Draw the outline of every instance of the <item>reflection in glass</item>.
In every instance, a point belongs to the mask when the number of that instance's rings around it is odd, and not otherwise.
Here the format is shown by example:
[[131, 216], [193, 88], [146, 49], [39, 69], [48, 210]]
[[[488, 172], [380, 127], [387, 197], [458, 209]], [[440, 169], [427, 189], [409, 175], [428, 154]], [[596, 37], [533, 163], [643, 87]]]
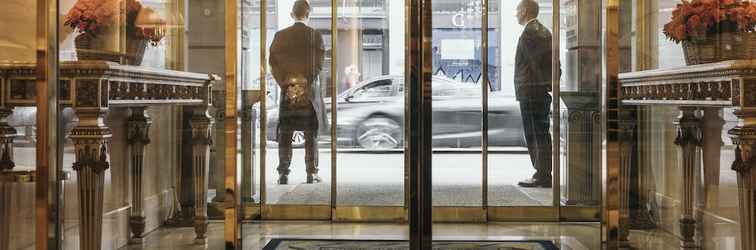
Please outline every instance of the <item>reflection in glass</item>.
[[378, 0], [380, 1], [347, 1], [339, 4], [339, 27], [336, 71], [338, 75], [337, 86], [338, 95], [331, 100], [337, 101], [337, 115], [336, 140], [338, 149], [337, 206], [400, 206], [404, 204], [404, 155], [402, 150], [404, 138], [404, 47], [404, 6], [401, 2]]
[[266, 169], [267, 204], [317, 204], [322, 205], [330, 203], [330, 152], [325, 150], [321, 143], [325, 142], [324, 135], [328, 134], [327, 108], [323, 98], [331, 83], [324, 76], [329, 74], [328, 63], [325, 57], [330, 46], [324, 33], [331, 28], [327, 25], [323, 26], [322, 21], [329, 25], [330, 15], [304, 1], [276, 1], [273, 17], [277, 22], [269, 22], [268, 33], [271, 39], [268, 52], [269, 58], [269, 72], [267, 110], [267, 139], [270, 146], [267, 150]]
[[551, 137], [551, 66], [551, 1], [492, 1], [492, 6], [489, 11], [489, 19], [496, 29], [489, 31], [489, 37], [500, 40], [501, 49], [495, 50], [489, 49], [489, 64], [496, 66], [490, 69], [490, 76], [493, 84], [499, 79], [500, 84], [491, 88], [488, 98], [489, 153], [488, 158], [488, 194], [489, 206], [547, 206], [552, 204]]
[[433, 206], [482, 206], [482, 172], [480, 151], [481, 147], [482, 95], [481, 59], [482, 51], [481, 31], [482, 1], [433, 1], [434, 20], [447, 20], [443, 22], [433, 22], [433, 45], [432, 52], [433, 60], [432, 99], [433, 119], [432, 123], [433, 163]]
[[601, 61], [601, 32], [600, 27], [601, 19], [600, 15], [593, 15], [601, 10], [601, 4], [596, 2], [588, 2], [566, 1], [561, 5], [563, 19], [560, 32], [560, 47], [559, 56], [561, 62], [562, 77], [560, 95], [562, 103], [560, 107], [561, 121], [560, 136], [561, 200], [568, 206], [598, 206], [600, 201], [601, 183], [600, 171], [601, 163], [601, 129], [600, 125], [601, 113], [600, 98], [602, 66]]
[[[9, 166], [6, 161], [1, 165], [0, 178], [0, 249], [18, 249], [35, 246], [35, 186], [28, 171], [34, 171], [36, 150], [35, 143], [36, 107], [20, 107], [12, 109], [3, 104], [0, 108], [2, 115], [0, 125], [2, 132], [3, 141], [11, 139], [10, 156], [15, 165]], [[5, 1], [0, 11], [0, 30], [5, 31], [0, 39], [0, 64], [4, 69], [12, 62], [36, 63], [35, 54], [35, 41], [36, 35], [34, 27], [37, 23], [35, 8], [35, 1]], [[5, 72], [0, 78], [0, 84], [7, 80]], [[34, 88], [34, 78], [29, 81], [30, 88]], [[21, 29], [17, 27], [32, 27], [31, 29]], [[26, 181], [18, 177], [25, 176]]]

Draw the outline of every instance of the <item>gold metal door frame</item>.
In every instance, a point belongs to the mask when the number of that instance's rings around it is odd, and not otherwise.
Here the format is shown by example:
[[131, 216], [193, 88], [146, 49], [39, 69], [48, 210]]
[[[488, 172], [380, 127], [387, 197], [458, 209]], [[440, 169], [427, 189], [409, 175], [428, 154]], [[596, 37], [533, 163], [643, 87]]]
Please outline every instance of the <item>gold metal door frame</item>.
[[36, 120], [37, 131], [36, 156], [35, 212], [35, 249], [62, 249], [62, 221], [60, 217], [63, 211], [62, 180], [61, 152], [62, 148], [58, 135], [59, 124], [57, 124], [59, 111], [58, 87], [59, 52], [58, 36], [59, 18], [59, 0], [36, 0], [36, 70], [37, 74], [36, 83], [36, 101], [37, 105]]
[[237, 58], [238, 54], [238, 27], [239, 8], [237, 0], [225, 0], [224, 6], [225, 8], [225, 47], [224, 51], [225, 55], [225, 103], [224, 107], [225, 111], [223, 118], [225, 140], [224, 151], [224, 185], [225, 189], [224, 193], [217, 192], [217, 195], [224, 195], [227, 203], [224, 209], [224, 238], [226, 246], [241, 247], [241, 229], [239, 221], [240, 192], [240, 177], [238, 173], [240, 169], [237, 165], [237, 120], [238, 116], [237, 103], [237, 87], [238, 62]]
[[[267, 0], [261, 0], [260, 9], [260, 39], [261, 43], [260, 50], [260, 87], [261, 91], [260, 134], [259, 138], [260, 152], [259, 164], [260, 168], [260, 204], [244, 204], [243, 218], [259, 218], [263, 220], [318, 220], [374, 222], [389, 221], [406, 221], [407, 217], [406, 206], [338, 206], [337, 201], [338, 194], [337, 190], [338, 166], [337, 154], [338, 150], [336, 136], [336, 126], [331, 126], [330, 132], [331, 138], [330, 148], [331, 168], [331, 177], [330, 200], [329, 204], [315, 205], [293, 204], [268, 204], [266, 199], [267, 193], [266, 161], [267, 149], [267, 109], [267, 77], [267, 13]], [[338, 37], [337, 19], [338, 15], [338, 0], [331, 0], [331, 78], [334, 82], [329, 90], [332, 97], [337, 95], [337, 84], [335, 84], [338, 74], [336, 70], [338, 62], [336, 45]], [[338, 117], [336, 102], [331, 102], [331, 124], [336, 124]]]
[[[561, 184], [560, 164], [560, 113], [559, 92], [560, 88], [559, 55], [560, 47], [559, 18], [560, 0], [552, 0], [553, 41], [552, 46], [552, 87], [553, 91], [552, 120], [553, 127], [552, 140], [553, 201], [551, 206], [489, 206], [488, 201], [488, 116], [489, 74], [487, 65], [489, 61], [488, 49], [489, 45], [489, 0], [484, 0], [481, 31], [483, 68], [481, 90], [481, 110], [482, 114], [481, 127], [483, 132], [481, 136], [482, 202], [481, 206], [446, 206], [433, 208], [433, 220], [439, 222], [533, 221], [599, 221], [600, 207], [561, 206]], [[336, 126], [331, 126], [330, 132], [331, 136], [331, 183], [329, 204], [315, 205], [283, 204], [268, 204], [266, 198], [267, 110], [267, 77], [267, 32], [268, 0], [261, 0], [260, 11], [260, 81], [261, 96], [260, 129], [259, 143], [260, 147], [260, 204], [244, 204], [243, 218], [269, 220], [326, 220], [346, 222], [406, 222], [408, 218], [409, 203], [408, 188], [408, 171], [409, 161], [405, 142], [405, 173], [404, 206], [339, 206], [337, 202], [338, 194], [337, 190], [338, 170]], [[339, 6], [337, 0], [331, 0], [331, 78], [335, 83], [338, 75], [336, 70], [338, 62], [336, 45], [338, 37], [337, 19]], [[331, 124], [336, 124], [338, 116], [336, 102], [331, 102]], [[404, 12], [405, 20], [408, 20], [409, 6], [405, 0]], [[337, 85], [333, 83], [330, 90], [331, 96], [336, 96]], [[405, 105], [405, 124], [407, 119], [412, 107]], [[404, 141], [408, 141], [409, 134], [405, 125]], [[409, 33], [410, 23], [405, 21], [405, 30]], [[409, 44], [410, 40], [409, 36], [405, 36], [405, 44]], [[405, 48], [405, 62], [410, 52]], [[409, 92], [404, 90], [406, 104]]]

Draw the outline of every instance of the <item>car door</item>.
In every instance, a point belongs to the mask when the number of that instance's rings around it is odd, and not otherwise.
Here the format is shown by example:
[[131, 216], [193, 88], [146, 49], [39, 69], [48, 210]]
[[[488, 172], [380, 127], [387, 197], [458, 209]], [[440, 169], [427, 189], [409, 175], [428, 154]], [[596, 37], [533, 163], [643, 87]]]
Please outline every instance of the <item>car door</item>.
[[349, 91], [347, 95], [340, 102], [344, 108], [354, 108], [366, 105], [387, 102], [396, 93], [391, 79], [380, 79], [365, 84]]
[[[391, 78], [382, 78], [360, 84], [344, 92], [337, 98], [338, 102], [337, 109], [341, 114], [347, 114], [344, 112], [348, 110], [352, 113], [357, 112], [353, 109], [365, 109], [372, 105], [374, 105], [391, 101], [396, 94]], [[331, 99], [326, 97], [326, 107], [327, 117], [330, 122], [331, 117], [330, 106]]]
[[475, 141], [480, 141], [480, 94], [475, 92], [470, 92], [470, 88], [476, 88], [463, 83], [439, 78], [434, 80], [432, 93], [433, 97], [433, 137], [435, 146], [450, 147], [466, 147], [475, 144]]

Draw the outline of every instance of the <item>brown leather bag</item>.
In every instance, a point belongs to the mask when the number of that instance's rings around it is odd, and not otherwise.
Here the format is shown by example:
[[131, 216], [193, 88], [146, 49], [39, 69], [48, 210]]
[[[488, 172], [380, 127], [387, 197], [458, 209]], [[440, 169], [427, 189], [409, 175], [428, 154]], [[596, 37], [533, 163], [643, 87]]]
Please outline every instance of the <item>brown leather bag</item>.
[[308, 78], [303, 75], [292, 75], [287, 78], [287, 86], [285, 92], [287, 104], [289, 107], [296, 108], [305, 107], [310, 105], [309, 96], [310, 87]]

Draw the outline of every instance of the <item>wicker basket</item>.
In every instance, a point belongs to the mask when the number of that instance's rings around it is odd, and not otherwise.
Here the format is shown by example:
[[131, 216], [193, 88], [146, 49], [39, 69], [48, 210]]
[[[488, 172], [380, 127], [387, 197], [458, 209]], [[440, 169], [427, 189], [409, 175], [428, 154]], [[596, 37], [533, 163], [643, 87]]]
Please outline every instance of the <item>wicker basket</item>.
[[93, 60], [108, 61], [113, 62], [120, 63], [125, 60], [125, 55], [121, 53], [103, 50], [103, 43], [96, 38], [86, 34], [80, 34], [75, 38], [76, 54], [78, 60]]
[[703, 40], [691, 41], [683, 41], [682, 43], [686, 64], [693, 65], [731, 60], [746, 59], [756, 59], [756, 33], [750, 32], [736, 33], [726, 32], [711, 36]]

